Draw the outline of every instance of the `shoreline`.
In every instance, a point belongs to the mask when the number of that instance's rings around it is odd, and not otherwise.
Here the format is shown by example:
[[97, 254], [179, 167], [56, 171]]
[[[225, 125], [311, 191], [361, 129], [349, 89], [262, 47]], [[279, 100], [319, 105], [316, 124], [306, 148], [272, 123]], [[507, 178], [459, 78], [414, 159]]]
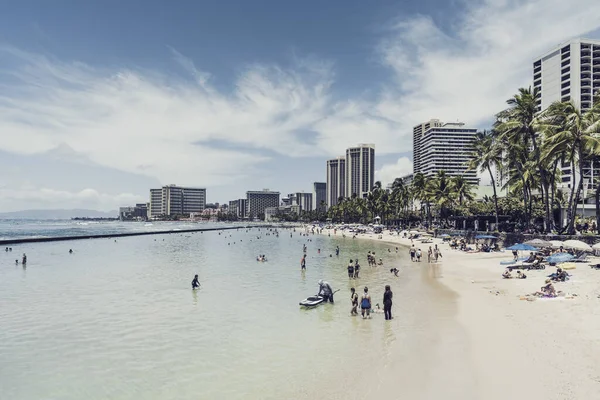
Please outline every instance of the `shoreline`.
[[[548, 399], [580, 399], [594, 398], [600, 390], [600, 367], [597, 363], [600, 353], [600, 339], [597, 334], [600, 329], [600, 289], [598, 285], [600, 271], [592, 270], [585, 262], [570, 272], [573, 276], [570, 281], [557, 284], [557, 289], [569, 293], [565, 297], [524, 301], [522, 296], [538, 290], [547, 275], [554, 272], [554, 268], [527, 272], [528, 279], [501, 279], [504, 268], [498, 262], [512, 258], [511, 252], [489, 253], [467, 253], [451, 249], [438, 238], [430, 244], [414, 245], [423, 250], [424, 258], [421, 262], [397, 267], [401, 270], [418, 264], [423, 273], [432, 274], [435, 281], [457, 295], [453, 301], [457, 304], [455, 320], [467, 339], [466, 343], [446, 342], [440, 345], [445, 362], [435, 368], [437, 373], [429, 376], [428, 385], [438, 386], [438, 389], [427, 389], [426, 394], [444, 394], [446, 398], [467, 399], [543, 398]], [[408, 251], [412, 241], [384, 232], [381, 240], [377, 234], [360, 234], [355, 239], [376, 241], [399, 247], [399, 251]], [[426, 257], [427, 248], [436, 244], [441, 249], [442, 257], [440, 264], [428, 263]], [[424, 398], [422, 393], [415, 393], [413, 398]], [[396, 393], [390, 386], [387, 391], [390, 395]], [[448, 355], [463, 360], [447, 360]]]

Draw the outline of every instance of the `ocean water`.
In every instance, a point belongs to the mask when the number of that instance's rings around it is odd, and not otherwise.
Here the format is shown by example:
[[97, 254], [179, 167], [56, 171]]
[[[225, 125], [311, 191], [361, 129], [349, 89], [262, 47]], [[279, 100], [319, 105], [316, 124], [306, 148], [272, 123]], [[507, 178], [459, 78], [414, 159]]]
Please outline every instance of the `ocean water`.
[[217, 223], [201, 222], [163, 222], [159, 221], [149, 222], [92, 221], [56, 220], [6, 219], [0, 219], [0, 240], [7, 240], [20, 238], [45, 237], [80, 236], [100, 234], [114, 234], [136, 232], [145, 232], [194, 229], [215, 227], [220, 226], [235, 226], [235, 223], [225, 225]]
[[[466, 339], [455, 322], [455, 296], [438, 282], [438, 272], [425, 264], [410, 263], [404, 247], [397, 254], [393, 245], [364, 240], [318, 235], [300, 236], [299, 231], [281, 230], [278, 238], [263, 227], [220, 232], [190, 233], [109, 239], [15, 245], [12, 252], [0, 251], [0, 398], [13, 400], [30, 399], [310, 399], [320, 397], [352, 399], [385, 392], [432, 394], [453, 392], [468, 399], [469, 374], [454, 372], [465, 364]], [[394, 320], [386, 322], [381, 313], [368, 320], [350, 316], [349, 288], [368, 286], [374, 303], [381, 302], [385, 284], [390, 284], [394, 293]], [[312, 309], [302, 309], [297, 302], [317, 291], [317, 283], [322, 277], [336, 289], [335, 302]], [[346, 268], [349, 259], [358, 257], [362, 265], [361, 278], [349, 281]], [[373, 251], [384, 260], [384, 267], [367, 267], [366, 251]], [[303, 243], [308, 246], [306, 273], [299, 268]], [[192, 291], [190, 283], [195, 273], [199, 275], [202, 290]], [[26, 268], [14, 262], [24, 252], [29, 259]], [[269, 261], [261, 264], [255, 260], [257, 254], [266, 254]], [[401, 277], [393, 277], [388, 268], [399, 267]], [[340, 257], [335, 257], [335, 245], [341, 247]]]

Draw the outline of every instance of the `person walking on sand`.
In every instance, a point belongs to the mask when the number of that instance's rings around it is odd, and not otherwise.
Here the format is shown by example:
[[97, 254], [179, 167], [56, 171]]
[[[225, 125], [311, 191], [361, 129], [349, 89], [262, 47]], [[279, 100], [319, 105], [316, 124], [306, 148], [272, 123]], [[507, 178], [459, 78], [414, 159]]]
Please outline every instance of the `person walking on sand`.
[[420, 247], [418, 250], [417, 248], [416, 254], [417, 262], [421, 262], [422, 253]]
[[409, 252], [410, 252], [411, 261], [415, 261], [416, 250], [415, 249], [414, 245], [413, 243], [412, 247], [411, 247]]
[[383, 301], [385, 318], [387, 320], [391, 320], [392, 318], [391, 307], [392, 309], [392, 300], [393, 294], [391, 290], [390, 285], [386, 285], [383, 297]]
[[364, 287], [364, 292], [361, 298], [361, 314], [363, 318], [363, 319], [368, 318], [370, 318], [371, 306], [371, 300], [370, 296], [368, 292], [368, 287]]
[[356, 292], [354, 287], [352, 287], [351, 290], [351, 304], [352, 306], [351, 311], [351, 315], [353, 316], [358, 315], [357, 309], [358, 305], [358, 296]]

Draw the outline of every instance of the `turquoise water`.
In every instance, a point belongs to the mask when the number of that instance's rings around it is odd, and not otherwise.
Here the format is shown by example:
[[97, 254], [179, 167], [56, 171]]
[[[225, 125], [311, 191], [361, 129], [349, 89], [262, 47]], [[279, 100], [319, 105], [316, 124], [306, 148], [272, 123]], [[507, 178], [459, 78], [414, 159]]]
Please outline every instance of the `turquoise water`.
[[[323, 396], [350, 398], [347, 393], [365, 393], [365, 378], [373, 388], [385, 385], [384, 370], [415, 371], [415, 363], [429, 354], [434, 364], [436, 343], [452, 319], [453, 303], [424, 265], [411, 264], [404, 249], [396, 253], [394, 246], [364, 240], [316, 235], [304, 237], [283, 229], [279, 237], [255, 229], [233, 231], [167, 235], [35, 244], [13, 246], [13, 253], [0, 252], [0, 385], [3, 399], [293, 399]], [[393, 286], [395, 319], [387, 323], [380, 314], [368, 320], [350, 316], [349, 288], [369, 286], [374, 303], [381, 302], [385, 283]], [[334, 303], [307, 310], [299, 308], [298, 301], [316, 292], [318, 279], [327, 279], [338, 292]], [[347, 261], [358, 256], [362, 264], [361, 279], [349, 281], [346, 270]], [[369, 268], [366, 262], [366, 252], [373, 250], [384, 259], [385, 267]], [[308, 245], [307, 269], [304, 273], [298, 268], [304, 242]], [[203, 287], [198, 291], [190, 290], [190, 282], [197, 272]], [[26, 268], [13, 262], [25, 251], [29, 260]], [[254, 261], [257, 254], [266, 254], [270, 261], [261, 263]], [[388, 273], [393, 265], [401, 270], [399, 279]], [[335, 245], [341, 248], [340, 258], [335, 257]]]

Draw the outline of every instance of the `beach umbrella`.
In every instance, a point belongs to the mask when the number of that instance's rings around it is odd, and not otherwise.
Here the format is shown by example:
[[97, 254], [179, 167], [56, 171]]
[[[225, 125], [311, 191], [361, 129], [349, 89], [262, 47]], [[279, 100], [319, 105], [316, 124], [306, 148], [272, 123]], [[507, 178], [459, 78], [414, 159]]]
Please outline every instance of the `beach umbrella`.
[[564, 242], [559, 240], [551, 240], [550, 243], [552, 248], [557, 248], [564, 247]]
[[591, 247], [596, 250], [600, 250], [600, 242], [595, 244]]
[[486, 235], [478, 235], [474, 237], [476, 238], [474, 239], [497, 239], [497, 237], [496, 236]]
[[593, 249], [588, 244], [579, 240], [568, 240], [564, 242], [564, 247], [570, 249], [580, 250], [585, 251], [590, 251]]
[[537, 251], [537, 248], [531, 245], [524, 243], [518, 243], [520, 244], [516, 244], [507, 248], [507, 250], [526, 251]]
[[526, 244], [540, 248], [547, 247], [551, 247], [552, 245], [552, 243], [548, 241], [540, 239], [535, 239], [531, 240], [524, 243]]
[[408, 232], [411, 234], [419, 234], [422, 233], [416, 230], [412, 230]]
[[567, 262], [572, 260], [576, 257], [568, 253], [558, 253], [548, 257], [546, 260], [550, 263], [558, 263]]

